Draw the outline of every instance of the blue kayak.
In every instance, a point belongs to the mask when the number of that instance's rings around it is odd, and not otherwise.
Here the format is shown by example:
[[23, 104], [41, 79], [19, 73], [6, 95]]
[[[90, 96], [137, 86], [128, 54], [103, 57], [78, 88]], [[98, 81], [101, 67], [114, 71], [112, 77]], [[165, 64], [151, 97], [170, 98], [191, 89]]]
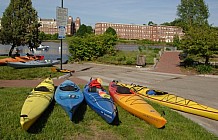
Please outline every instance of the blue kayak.
[[85, 100], [89, 107], [93, 110], [104, 119], [107, 123], [112, 124], [113, 124], [116, 119], [116, 116], [118, 119], [118, 114], [117, 109], [112, 98], [110, 96], [107, 91], [103, 89], [99, 90], [95, 88], [95, 90], [91, 89], [88, 82], [88, 84], [84, 86], [83, 92], [85, 97]]
[[70, 118], [71, 121], [76, 110], [83, 101], [84, 100], [84, 96], [82, 92], [79, 87], [75, 83], [70, 80], [66, 80], [58, 86], [55, 92], [55, 97], [54, 97], [56, 102], [63, 108]]

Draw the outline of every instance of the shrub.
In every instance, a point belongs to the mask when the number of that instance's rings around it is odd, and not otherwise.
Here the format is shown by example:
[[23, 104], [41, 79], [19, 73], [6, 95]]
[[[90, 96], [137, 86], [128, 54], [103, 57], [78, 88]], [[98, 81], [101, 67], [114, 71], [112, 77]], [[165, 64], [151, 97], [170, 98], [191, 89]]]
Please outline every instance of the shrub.
[[211, 73], [212, 69], [213, 68], [209, 65], [198, 65], [196, 68], [197, 71], [201, 74]]
[[189, 67], [193, 65], [194, 61], [192, 58], [186, 58], [184, 61], [185, 68], [187, 65]]

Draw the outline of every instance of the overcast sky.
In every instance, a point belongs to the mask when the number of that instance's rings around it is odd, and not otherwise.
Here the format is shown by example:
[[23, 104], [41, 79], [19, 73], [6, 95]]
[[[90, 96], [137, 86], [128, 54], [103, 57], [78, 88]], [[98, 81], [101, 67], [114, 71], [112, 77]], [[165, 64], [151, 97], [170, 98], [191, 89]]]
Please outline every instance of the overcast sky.
[[[125, 24], [148, 24], [149, 21], [153, 21], [154, 23], [159, 24], [166, 22], [170, 22], [177, 18], [176, 11], [177, 13], [177, 7], [179, 3], [180, 5], [180, 0], [63, 0], [64, 8], [68, 8], [68, 16], [72, 16], [73, 18], [80, 17], [82, 24], [93, 26], [98, 22], [124, 23]], [[38, 12], [38, 16], [41, 18], [56, 18], [56, 7], [61, 5], [61, 0], [32, 0], [33, 6]], [[209, 23], [214, 26], [218, 26], [218, 0], [205, 0], [205, 3], [208, 5], [210, 14]], [[11, 0], [0, 0], [0, 17], [2, 17], [2, 14], [8, 5]]]

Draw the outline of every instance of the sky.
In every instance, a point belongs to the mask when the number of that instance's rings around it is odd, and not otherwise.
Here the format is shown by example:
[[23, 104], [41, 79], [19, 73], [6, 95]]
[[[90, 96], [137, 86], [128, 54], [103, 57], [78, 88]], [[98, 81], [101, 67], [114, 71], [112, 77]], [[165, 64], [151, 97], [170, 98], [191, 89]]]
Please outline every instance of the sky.
[[[68, 9], [68, 16], [72, 16], [74, 20], [78, 17], [81, 19], [81, 23], [90, 26], [94, 27], [95, 23], [102, 22], [116, 23], [129, 24], [134, 24], [138, 25], [147, 24], [150, 20], [154, 23], [159, 24], [166, 22], [170, 22], [177, 18], [178, 18], [176, 14], [177, 10], [177, 6], [180, 4], [180, 0], [63, 0], [63, 7]], [[32, 0], [33, 6], [36, 10], [40, 18], [56, 18], [56, 8], [57, 6], [61, 7], [61, 0]], [[205, 0], [205, 3], [208, 5], [209, 9], [210, 16], [208, 20], [211, 25], [218, 27], [218, 0]], [[4, 11], [9, 4], [10, 0], [0, 0], [0, 17], [2, 17]]]

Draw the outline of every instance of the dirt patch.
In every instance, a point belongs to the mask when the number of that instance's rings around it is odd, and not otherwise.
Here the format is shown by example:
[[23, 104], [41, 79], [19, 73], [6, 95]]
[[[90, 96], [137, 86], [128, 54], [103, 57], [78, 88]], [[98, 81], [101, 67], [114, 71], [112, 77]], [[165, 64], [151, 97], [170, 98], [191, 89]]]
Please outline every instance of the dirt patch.
[[185, 75], [197, 75], [198, 74], [196, 70], [192, 68], [188, 68], [180, 67], [181, 72]]

